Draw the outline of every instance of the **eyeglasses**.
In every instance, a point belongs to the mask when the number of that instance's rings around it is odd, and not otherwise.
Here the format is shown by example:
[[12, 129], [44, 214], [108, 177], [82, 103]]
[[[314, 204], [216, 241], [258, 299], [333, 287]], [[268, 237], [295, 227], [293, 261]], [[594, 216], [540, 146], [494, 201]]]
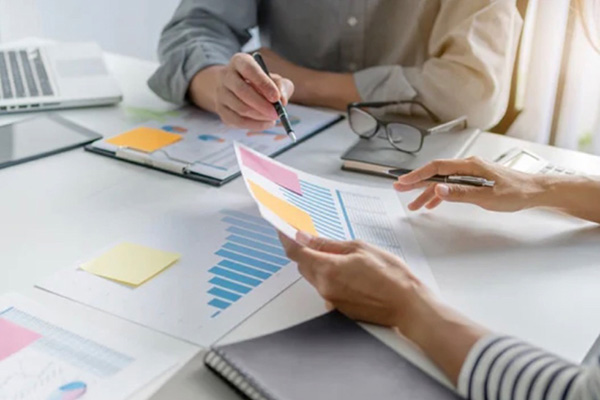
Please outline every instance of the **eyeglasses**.
[[[416, 101], [391, 101], [389, 102], [376, 102], [354, 103], [349, 104], [347, 110], [351, 129], [360, 137], [364, 139], [371, 139], [377, 136], [380, 131], [384, 131], [389, 142], [394, 148], [400, 151], [408, 153], [416, 153], [422, 149], [425, 137], [436, 133], [449, 131], [460, 126], [465, 130], [467, 126], [467, 118], [463, 116], [447, 123], [441, 123], [440, 118], [421, 103]], [[406, 123], [398, 122], [386, 122], [380, 120], [364, 109], [369, 108], [380, 108], [393, 105], [401, 105], [404, 104], [412, 104], [421, 107], [433, 122], [439, 124], [434, 127], [426, 129]]]

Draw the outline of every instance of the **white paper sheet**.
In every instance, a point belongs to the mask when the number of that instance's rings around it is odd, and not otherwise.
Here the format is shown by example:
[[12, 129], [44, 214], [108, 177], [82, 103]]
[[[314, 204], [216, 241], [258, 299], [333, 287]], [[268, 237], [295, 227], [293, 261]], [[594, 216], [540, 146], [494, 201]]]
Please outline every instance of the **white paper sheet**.
[[[414, 274], [431, 289], [438, 290], [432, 273], [413, 232], [403, 207], [394, 191], [376, 188], [346, 184], [325, 179], [291, 168], [236, 143], [236, 152], [244, 180], [251, 195], [256, 199], [249, 182], [258, 185], [272, 195], [306, 212], [312, 220], [318, 236], [339, 240], [347, 240], [360, 239], [384, 249], [403, 258]], [[295, 237], [297, 229], [281, 218], [269, 208], [257, 201], [262, 216], [278, 229], [291, 238]], [[243, 151], [251, 153], [250, 161], [244, 161]]]
[[88, 260], [119, 243], [127, 241], [180, 254], [181, 258], [168, 269], [137, 288], [132, 288], [88, 273], [77, 268], [79, 263], [59, 272], [37, 287], [94, 307], [154, 329], [202, 346], [209, 346], [298, 279], [297, 267], [286, 258], [272, 226], [261, 218], [251, 197], [234, 192], [214, 189], [191, 203], [192, 208], [174, 207], [173, 211], [143, 227], [131, 228], [130, 233], [106, 243], [98, 243], [98, 254], [90, 254]]
[[[293, 145], [282, 127], [278, 126], [266, 131], [258, 132], [229, 128], [223, 124], [217, 116], [197, 109], [188, 108], [182, 111], [182, 115], [168, 119], [164, 123], [153, 121], [142, 124], [143, 126], [161, 129], [181, 135], [183, 140], [147, 155], [135, 152], [138, 157], [149, 158], [179, 166], [200, 174], [220, 179], [224, 179], [239, 172], [233, 144], [236, 140], [264, 154], [272, 155]], [[338, 119], [339, 115], [312, 109], [296, 105], [289, 105], [287, 109], [298, 140], [302, 139]], [[102, 140], [93, 144], [98, 148], [114, 152], [119, 148]]]
[[115, 400], [128, 398], [161, 374], [175, 366], [189, 360], [193, 353], [191, 346], [118, 320], [113, 324], [95, 324], [80, 305], [71, 304], [76, 307], [53, 308], [44, 306], [18, 295], [9, 295], [0, 298], [0, 319], [5, 327], [5, 337], [0, 338], [6, 344], [10, 338], [6, 330], [7, 325], [18, 328], [22, 340], [24, 335], [34, 335], [37, 339], [28, 343], [7, 357], [0, 358], [0, 400], [39, 400], [111, 399]]

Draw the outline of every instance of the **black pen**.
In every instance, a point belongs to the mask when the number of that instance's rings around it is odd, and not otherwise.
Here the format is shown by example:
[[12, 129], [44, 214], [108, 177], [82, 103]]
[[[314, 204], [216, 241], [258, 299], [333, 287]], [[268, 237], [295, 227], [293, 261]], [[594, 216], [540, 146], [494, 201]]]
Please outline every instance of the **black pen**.
[[[452, 175], [450, 176], [436, 175], [428, 179], [425, 181], [443, 183], [464, 185], [480, 187], [495, 187], [495, 182], [481, 177], [467, 176]], [[407, 174], [413, 171], [409, 169], [393, 169], [388, 171], [388, 174], [399, 177]]]
[[[292, 127], [287, 111], [283, 105], [280, 101], [276, 101], [273, 105], [284, 128], [287, 134], [294, 143], [297, 139]], [[270, 75], [266, 65], [260, 53], [255, 51], [252, 56], [259, 65], [266, 75], [270, 77]]]

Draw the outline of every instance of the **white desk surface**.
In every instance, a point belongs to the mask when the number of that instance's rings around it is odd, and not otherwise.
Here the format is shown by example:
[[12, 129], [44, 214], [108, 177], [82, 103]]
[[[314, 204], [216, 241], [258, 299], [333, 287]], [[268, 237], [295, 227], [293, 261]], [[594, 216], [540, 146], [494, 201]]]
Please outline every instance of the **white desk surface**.
[[[494, 329], [521, 337], [576, 362], [581, 361], [600, 332], [600, 260], [600, 228], [571, 218], [544, 211], [529, 211], [512, 214], [497, 214], [462, 205], [444, 204], [434, 212], [411, 213], [411, 221], [445, 299], [470, 317]], [[31, 289], [32, 285], [62, 268], [73, 265], [97, 250], [95, 243], [117, 235], [130, 226], [138, 226], [168, 213], [185, 212], [193, 216], [196, 199], [210, 192], [227, 191], [246, 196], [241, 180], [237, 180], [219, 189], [159, 172], [98, 156], [80, 149], [0, 171], [0, 293], [19, 291], [44, 301], [60, 301], [43, 292]], [[144, 83], [157, 65], [123, 56], [107, 55], [107, 62], [120, 83], [125, 94], [123, 103], [114, 107], [65, 111], [62, 115], [105, 135], [117, 134], [140, 122], [128, 110], [132, 107], [166, 110], [174, 108], [152, 94]], [[278, 159], [295, 167], [330, 178], [380, 187], [391, 187], [391, 181], [340, 171], [339, 155], [356, 140], [345, 121], [283, 155]], [[324, 312], [322, 302], [304, 281], [299, 281], [230, 333], [224, 341], [233, 341], [263, 334], [294, 324]], [[153, 399], [239, 398], [203, 367], [200, 353], [171, 379], [163, 378], [135, 398], [146, 398], [161, 386]], [[512, 146], [519, 145], [532, 150], [557, 164], [600, 175], [600, 158], [484, 133], [468, 152], [491, 159]], [[400, 195], [405, 204], [413, 195]]]

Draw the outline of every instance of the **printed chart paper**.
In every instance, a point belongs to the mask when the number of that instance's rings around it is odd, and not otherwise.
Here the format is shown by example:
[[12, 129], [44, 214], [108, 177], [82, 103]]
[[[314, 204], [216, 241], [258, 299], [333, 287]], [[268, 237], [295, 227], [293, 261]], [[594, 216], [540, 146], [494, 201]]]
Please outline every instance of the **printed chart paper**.
[[[123, 135], [95, 142], [94, 147], [115, 153], [122, 145], [145, 152], [138, 155], [186, 169], [195, 173], [223, 180], [239, 172], [234, 146], [234, 142], [239, 142], [263, 154], [273, 155], [293, 145], [279, 122], [273, 129], [262, 131], [252, 131], [228, 128], [216, 115], [193, 108], [182, 110], [181, 115], [167, 118], [163, 121], [152, 120], [125, 135], [142, 130], [147, 134], [123, 137]], [[335, 121], [341, 119], [339, 115], [290, 104], [287, 108], [298, 139], [301, 140]], [[155, 142], [147, 142], [148, 131], [161, 132], [171, 136], [159, 135], [159, 140]], [[177, 137], [176, 141], [168, 142], [168, 137]]]
[[180, 255], [126, 242], [117, 245], [97, 258], [81, 265], [81, 269], [98, 276], [113, 280], [133, 286], [138, 286], [152, 278], [171, 265], [179, 259]]
[[285, 255], [274, 228], [260, 216], [253, 201], [247, 194], [243, 186], [239, 184], [237, 190], [214, 189], [207, 195], [192, 199], [180, 199], [182, 204], [143, 227], [132, 227], [126, 237], [107, 239], [108, 243], [98, 243], [98, 248], [108, 248], [116, 242], [134, 242], [148, 247], [167, 250], [182, 255], [176, 264], [135, 288], [93, 275], [78, 268], [76, 259], [71, 267], [57, 273], [39, 286], [46, 290], [184, 340], [203, 346], [209, 346], [263, 306], [300, 277], [296, 267]]
[[338, 240], [347, 240], [360, 239], [382, 248], [403, 258], [417, 277], [434, 291], [438, 289], [430, 269], [417, 242], [402, 206], [394, 191], [346, 184], [324, 179], [293, 169], [242, 145], [236, 144], [236, 150], [242, 174], [248, 190], [258, 205], [262, 216], [274, 226], [289, 237], [295, 238], [297, 231], [301, 230], [316, 236], [320, 236]]
[[[130, 330], [108, 329], [104, 326], [97, 326], [85, 319], [87, 311], [80, 308], [77, 312], [48, 308], [19, 296], [10, 295], [0, 298], [0, 342], [6, 351], [5, 334], [10, 335], [8, 339], [11, 355], [5, 352], [0, 361], [0, 399], [13, 400], [58, 400], [83, 398], [87, 400], [126, 399], [164, 372], [179, 363], [186, 361], [190, 356], [184, 356], [184, 347], [174, 339], [165, 337], [156, 341], [156, 332], [149, 336], [139, 331], [143, 329], [136, 326]], [[20, 341], [15, 341], [17, 334]]]

